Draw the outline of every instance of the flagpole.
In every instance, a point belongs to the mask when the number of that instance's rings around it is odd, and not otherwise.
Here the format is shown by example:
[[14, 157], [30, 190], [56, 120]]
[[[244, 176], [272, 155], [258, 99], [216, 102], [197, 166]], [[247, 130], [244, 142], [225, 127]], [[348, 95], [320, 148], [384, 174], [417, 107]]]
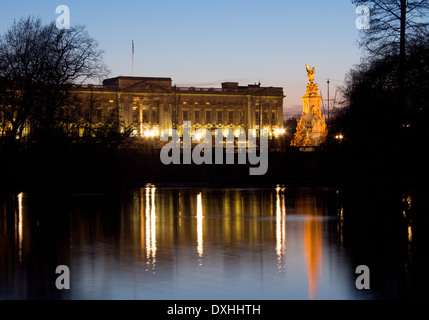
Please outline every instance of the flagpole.
[[134, 76], [134, 42], [132, 39], [132, 76]]

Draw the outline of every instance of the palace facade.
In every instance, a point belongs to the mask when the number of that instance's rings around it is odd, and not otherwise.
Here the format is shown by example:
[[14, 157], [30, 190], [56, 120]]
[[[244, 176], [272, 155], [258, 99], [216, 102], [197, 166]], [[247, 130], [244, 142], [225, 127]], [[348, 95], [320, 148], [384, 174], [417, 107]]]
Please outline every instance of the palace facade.
[[241, 86], [236, 82], [224, 82], [220, 88], [177, 87], [172, 85], [172, 78], [130, 77], [121, 76], [104, 80], [102, 85], [84, 85], [77, 89], [83, 101], [90, 101], [95, 108], [93, 121], [102, 123], [113, 116], [119, 131], [123, 132], [130, 131], [133, 136], [140, 137], [157, 137], [165, 130], [175, 129], [182, 133], [183, 121], [192, 121], [192, 130], [201, 129], [207, 129], [211, 131], [218, 129], [232, 129], [234, 133], [239, 129], [249, 130], [268, 129], [270, 135], [280, 134], [283, 126], [283, 103], [284, 97], [283, 88], [277, 87], [263, 87], [259, 84], [245, 86]]

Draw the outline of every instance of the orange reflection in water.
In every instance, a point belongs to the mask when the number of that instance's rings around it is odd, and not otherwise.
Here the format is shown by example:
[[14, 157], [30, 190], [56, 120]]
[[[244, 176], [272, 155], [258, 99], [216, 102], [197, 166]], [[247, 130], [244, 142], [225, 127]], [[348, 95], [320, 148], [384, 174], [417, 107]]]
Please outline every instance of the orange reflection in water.
[[319, 272], [321, 267], [323, 238], [322, 222], [319, 218], [318, 205], [309, 199], [308, 198], [306, 201], [299, 201], [300, 211], [305, 215], [304, 232], [304, 243], [305, 257], [308, 275], [309, 297], [310, 300], [316, 299], [317, 294], [318, 278]]

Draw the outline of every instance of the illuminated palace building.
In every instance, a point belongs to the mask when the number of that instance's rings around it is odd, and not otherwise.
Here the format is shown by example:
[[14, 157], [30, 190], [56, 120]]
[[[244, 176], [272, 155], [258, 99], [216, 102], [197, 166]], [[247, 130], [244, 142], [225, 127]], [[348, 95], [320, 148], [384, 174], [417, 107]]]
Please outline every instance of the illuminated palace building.
[[245, 86], [241, 86], [236, 82], [230, 82], [222, 83], [222, 88], [211, 88], [177, 87], [172, 85], [172, 79], [168, 78], [133, 77], [117, 77], [104, 80], [102, 85], [85, 85], [78, 89], [82, 97], [88, 101], [96, 97], [99, 121], [103, 121], [103, 115], [114, 113], [118, 120], [120, 132], [129, 130], [133, 136], [145, 138], [158, 137], [165, 130], [175, 129], [182, 134], [184, 121], [192, 121], [192, 131], [199, 129], [207, 129], [213, 132], [217, 129], [230, 129], [235, 132], [240, 129], [249, 130], [268, 129], [270, 136], [282, 133], [283, 117], [283, 88], [273, 87], [263, 87], [259, 84]]

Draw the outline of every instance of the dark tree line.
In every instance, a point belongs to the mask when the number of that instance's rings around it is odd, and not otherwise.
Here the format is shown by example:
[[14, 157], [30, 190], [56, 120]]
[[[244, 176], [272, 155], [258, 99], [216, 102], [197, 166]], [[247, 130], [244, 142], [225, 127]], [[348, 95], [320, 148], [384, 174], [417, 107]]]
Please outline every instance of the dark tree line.
[[347, 155], [344, 160], [349, 168], [365, 170], [369, 169], [370, 174], [384, 171], [388, 175], [395, 175], [399, 172], [407, 174], [411, 172], [421, 177], [428, 171], [424, 160], [429, 136], [429, 39], [413, 41], [408, 47], [406, 53], [404, 80], [404, 100], [402, 104], [398, 99], [398, 93], [400, 89], [398, 81], [398, 72], [399, 66], [398, 55], [393, 54], [382, 58], [369, 60], [360, 64], [351, 70], [347, 76], [345, 86], [341, 89], [345, 99], [345, 108], [336, 109], [330, 125], [330, 140], [334, 147], [339, 143], [335, 138], [335, 134], [342, 133], [345, 138], [341, 146]]
[[2, 116], [2, 134], [8, 136], [10, 143], [23, 137], [24, 130], [31, 129], [31, 136], [37, 140], [46, 140], [58, 131], [76, 120], [77, 112], [70, 112], [77, 103], [79, 98], [72, 89], [88, 80], [101, 79], [109, 73], [103, 61], [103, 52], [99, 49], [96, 41], [90, 37], [84, 26], [75, 26], [69, 29], [57, 29], [54, 22], [44, 26], [40, 19], [28, 18], [17, 21], [0, 38], [0, 112]]
[[407, 63], [407, 54], [411, 47], [417, 42], [425, 41], [429, 33], [428, 31], [429, 23], [427, 18], [429, 13], [429, 0], [352, 0], [355, 4], [368, 6], [370, 10], [370, 25], [368, 29], [363, 29], [360, 45], [368, 54], [367, 58], [374, 59], [380, 59], [388, 57], [396, 57], [397, 61], [397, 68], [396, 66], [397, 78], [396, 102], [392, 107], [391, 115], [395, 118], [396, 127], [400, 127], [401, 117], [400, 110], [406, 102], [406, 89], [405, 87]]

